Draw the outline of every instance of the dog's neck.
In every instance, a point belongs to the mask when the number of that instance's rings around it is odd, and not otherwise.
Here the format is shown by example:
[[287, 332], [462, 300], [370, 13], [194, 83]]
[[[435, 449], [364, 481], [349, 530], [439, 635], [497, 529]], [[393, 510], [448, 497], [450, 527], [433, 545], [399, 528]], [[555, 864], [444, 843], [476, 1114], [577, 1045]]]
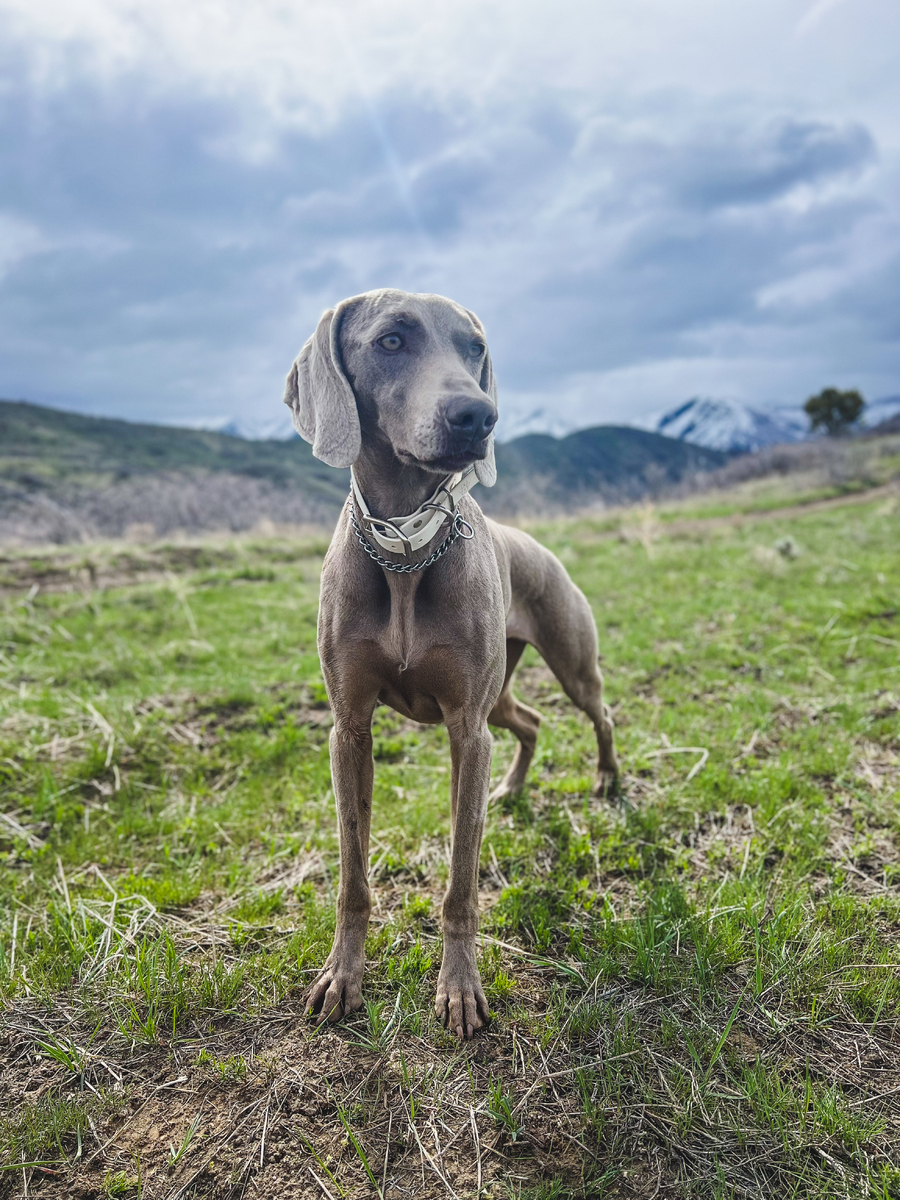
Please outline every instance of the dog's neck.
[[358, 486], [373, 516], [387, 519], [415, 512], [428, 499], [445, 476], [402, 462], [389, 447], [367, 446], [363, 450], [353, 467]]

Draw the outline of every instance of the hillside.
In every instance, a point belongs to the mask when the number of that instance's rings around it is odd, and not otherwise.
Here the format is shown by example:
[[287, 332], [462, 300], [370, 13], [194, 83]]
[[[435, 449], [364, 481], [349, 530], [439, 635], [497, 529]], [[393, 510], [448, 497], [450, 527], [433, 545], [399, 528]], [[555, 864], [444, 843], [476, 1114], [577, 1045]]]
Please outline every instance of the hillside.
[[299, 440], [249, 441], [226, 434], [80, 415], [28, 403], [1, 400], [0, 405], [0, 483], [29, 490], [56, 489], [60, 487], [101, 487], [133, 476], [168, 471], [219, 471], [261, 479], [279, 487], [299, 486], [336, 505], [346, 492], [345, 476], [313, 458], [310, 447]]
[[[330, 468], [313, 457], [309, 446], [299, 439], [252, 441], [222, 433], [135, 423], [63, 412], [23, 402], [0, 401], [0, 540], [68, 542], [98, 536], [117, 536], [139, 529], [150, 535], [176, 530], [248, 529], [265, 520], [286, 524], [328, 524], [334, 520], [348, 489], [348, 473]], [[531, 435], [497, 446], [499, 481], [493, 491], [480, 490], [479, 499], [487, 511], [502, 514], [566, 511], [597, 504], [631, 500], [660, 492], [699, 472], [715, 469], [728, 460], [726, 455], [644, 431], [601, 426], [557, 440], [547, 435]]]
[[547, 508], [569, 510], [586, 507], [600, 499], [608, 503], [625, 502], [661, 492], [698, 473], [714, 470], [727, 462], [729, 455], [631, 427], [602, 426], [579, 431], [558, 439], [545, 434], [530, 434], [497, 446], [498, 482], [489, 497], [481, 493], [478, 501], [490, 512], [537, 512]]

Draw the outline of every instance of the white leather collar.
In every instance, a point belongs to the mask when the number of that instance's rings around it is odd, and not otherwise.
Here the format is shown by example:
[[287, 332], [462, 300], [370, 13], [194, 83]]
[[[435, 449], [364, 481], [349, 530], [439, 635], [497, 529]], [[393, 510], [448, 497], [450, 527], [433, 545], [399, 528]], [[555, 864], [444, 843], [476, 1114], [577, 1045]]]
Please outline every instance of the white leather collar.
[[441, 483], [429, 499], [411, 514], [382, 520], [372, 516], [359, 487], [354, 471], [351, 466], [351, 493], [358, 519], [366, 534], [382, 549], [394, 554], [409, 556], [431, 542], [449, 518], [455, 516], [459, 502], [478, 481], [473, 463], [463, 472], [450, 475]]

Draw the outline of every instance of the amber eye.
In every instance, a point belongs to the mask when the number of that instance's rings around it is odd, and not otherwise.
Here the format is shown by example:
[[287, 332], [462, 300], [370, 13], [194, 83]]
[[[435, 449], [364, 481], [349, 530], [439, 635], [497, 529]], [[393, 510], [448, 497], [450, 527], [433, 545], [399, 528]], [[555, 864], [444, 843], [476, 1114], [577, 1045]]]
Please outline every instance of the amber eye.
[[486, 351], [485, 345], [481, 343], [473, 343], [470, 348], [470, 353], [472, 357], [478, 358], [483, 356]]
[[389, 351], [397, 351], [403, 347], [403, 339], [398, 335], [394, 334], [390, 334], [378, 339], [378, 345]]

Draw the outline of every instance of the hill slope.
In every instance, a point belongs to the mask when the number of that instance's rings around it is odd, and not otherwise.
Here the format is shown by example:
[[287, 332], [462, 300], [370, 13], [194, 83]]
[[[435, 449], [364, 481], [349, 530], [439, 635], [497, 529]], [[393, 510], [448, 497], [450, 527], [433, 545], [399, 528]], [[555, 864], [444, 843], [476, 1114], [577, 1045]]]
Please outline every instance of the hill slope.
[[480, 493], [479, 502], [489, 511], [537, 511], [548, 505], [564, 509], [583, 507], [600, 498], [607, 502], [622, 502], [664, 490], [696, 472], [712, 470], [729, 460], [726, 454], [632, 427], [601, 426], [576, 432], [558, 439], [546, 434], [530, 434], [497, 446], [498, 482], [491, 495]]
[[223, 433], [138, 423], [66, 412], [24, 402], [0, 401], [0, 482], [30, 490], [64, 486], [99, 487], [136, 475], [154, 474], [161, 471], [220, 471], [262, 479], [278, 487], [299, 485], [329, 503], [340, 504], [348, 486], [346, 473], [337, 472], [313, 457], [310, 447], [297, 438], [291, 440], [249, 441]]
[[[263, 519], [296, 524], [333, 521], [347, 493], [350, 473], [333, 469], [313, 458], [310, 447], [299, 439], [252, 441], [222, 433], [135, 423], [63, 412], [23, 402], [0, 401], [0, 539], [67, 541], [124, 534], [132, 526], [162, 534], [175, 529], [247, 529]], [[559, 438], [533, 434], [497, 446], [499, 481], [493, 490], [479, 489], [478, 499], [487, 511], [500, 514], [570, 510], [601, 502], [619, 502], [657, 493], [696, 472], [714, 469], [726, 461], [725, 454], [632, 428], [598, 427]]]

